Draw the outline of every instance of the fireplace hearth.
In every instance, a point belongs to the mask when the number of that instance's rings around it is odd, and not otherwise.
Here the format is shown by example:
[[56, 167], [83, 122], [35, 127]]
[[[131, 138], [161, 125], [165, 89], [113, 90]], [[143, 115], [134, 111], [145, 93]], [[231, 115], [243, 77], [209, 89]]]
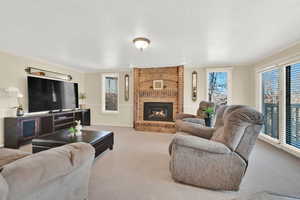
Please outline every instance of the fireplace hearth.
[[173, 103], [169, 102], [165, 103], [166, 102], [144, 102], [144, 121], [167, 121], [172, 122], [173, 120]]

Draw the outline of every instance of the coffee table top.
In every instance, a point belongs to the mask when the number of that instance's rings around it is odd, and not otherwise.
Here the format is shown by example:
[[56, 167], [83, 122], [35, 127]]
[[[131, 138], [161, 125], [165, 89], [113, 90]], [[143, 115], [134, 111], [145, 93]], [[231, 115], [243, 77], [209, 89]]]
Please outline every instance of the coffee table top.
[[107, 136], [114, 133], [111, 131], [100, 131], [86, 130], [82, 130], [82, 135], [80, 136], [74, 136], [67, 130], [60, 130], [62, 131], [58, 131], [54, 134], [42, 137], [39, 137], [32, 140], [32, 142], [33, 144], [38, 143], [47, 143], [66, 144], [78, 142], [85, 142], [91, 144], [98, 142]]

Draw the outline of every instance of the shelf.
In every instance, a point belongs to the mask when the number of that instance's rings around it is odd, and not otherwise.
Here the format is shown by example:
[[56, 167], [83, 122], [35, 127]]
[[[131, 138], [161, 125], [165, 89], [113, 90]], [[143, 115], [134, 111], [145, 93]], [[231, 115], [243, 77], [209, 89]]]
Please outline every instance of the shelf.
[[61, 117], [54, 120], [56, 122], [63, 121], [69, 119], [74, 119], [73, 115], [72, 117]]
[[71, 124], [75, 125], [74, 124], [73, 120], [72, 122], [63, 123], [55, 125], [55, 129], [61, 127], [68, 125], [73, 125]]

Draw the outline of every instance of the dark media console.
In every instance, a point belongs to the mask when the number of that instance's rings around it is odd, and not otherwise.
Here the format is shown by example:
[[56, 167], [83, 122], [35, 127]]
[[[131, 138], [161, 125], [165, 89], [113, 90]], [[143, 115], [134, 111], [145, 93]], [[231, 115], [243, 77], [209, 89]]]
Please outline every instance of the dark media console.
[[65, 111], [67, 112], [49, 113], [29, 116], [17, 117], [8, 117], [4, 118], [5, 139], [4, 143], [5, 147], [10, 148], [18, 148], [22, 145], [32, 140], [33, 138], [47, 136], [53, 134], [58, 131], [63, 129], [67, 129], [75, 125], [75, 120], [80, 120], [83, 126], [90, 126], [90, 109], [81, 109], [83, 110]]

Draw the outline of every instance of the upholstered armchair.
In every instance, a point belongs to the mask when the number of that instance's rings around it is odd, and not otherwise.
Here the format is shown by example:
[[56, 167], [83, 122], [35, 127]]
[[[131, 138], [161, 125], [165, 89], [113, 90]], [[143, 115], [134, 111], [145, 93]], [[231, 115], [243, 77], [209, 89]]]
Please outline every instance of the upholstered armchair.
[[[171, 151], [170, 170], [173, 179], [180, 182], [205, 188], [220, 190], [238, 190], [243, 177], [247, 169], [249, 156], [253, 148], [263, 124], [263, 115], [257, 111], [247, 106], [223, 106], [218, 109], [215, 128], [207, 129], [207, 137], [203, 138], [197, 136], [187, 135], [176, 135], [170, 146]], [[210, 133], [210, 139], [204, 139], [209, 138]]]
[[[211, 107], [215, 109], [216, 106], [215, 105], [213, 102], [201, 101], [199, 105], [199, 107], [197, 111], [197, 115], [196, 115], [181, 113], [177, 115], [176, 114], [175, 122], [177, 131], [185, 132], [193, 135], [197, 135], [199, 134], [199, 129], [201, 129], [200, 131], [206, 129], [205, 127], [205, 123], [204, 118], [206, 117], [206, 113], [203, 111], [205, 110], [209, 107]], [[203, 136], [203, 137], [208, 138], [208, 135], [204, 133]]]

